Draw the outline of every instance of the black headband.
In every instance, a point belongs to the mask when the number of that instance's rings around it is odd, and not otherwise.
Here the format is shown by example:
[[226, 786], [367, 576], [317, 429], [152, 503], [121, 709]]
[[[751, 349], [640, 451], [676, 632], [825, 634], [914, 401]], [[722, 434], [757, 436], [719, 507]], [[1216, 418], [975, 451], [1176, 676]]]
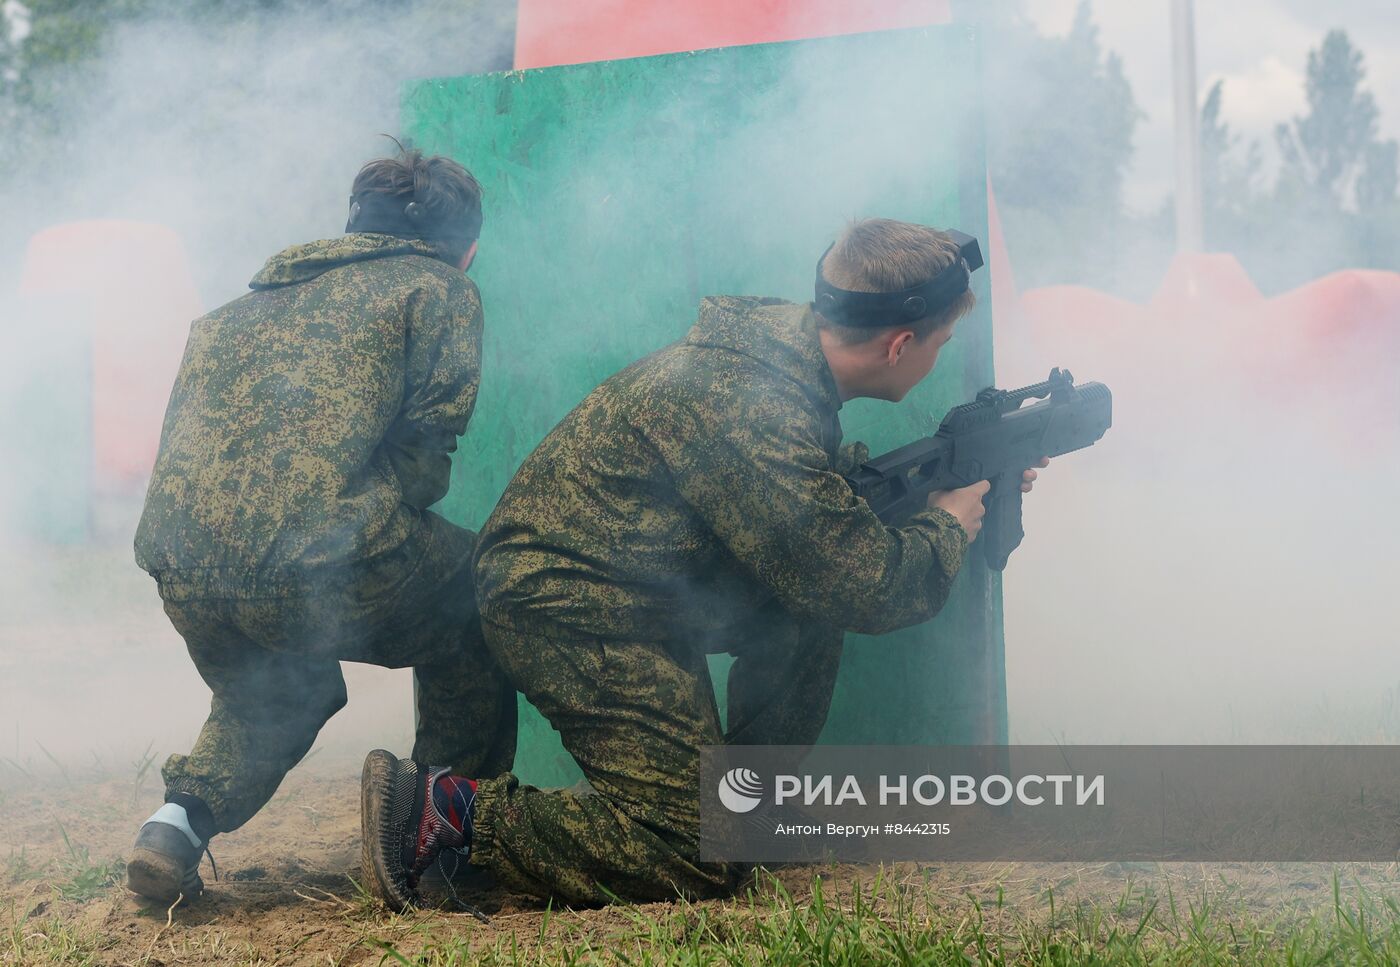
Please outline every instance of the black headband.
[[969, 289], [971, 273], [984, 264], [977, 239], [960, 231], [950, 230], [946, 233], [958, 245], [959, 257], [928, 281], [899, 292], [857, 292], [834, 287], [823, 276], [824, 261], [833, 246], [829, 246], [817, 263], [814, 308], [826, 318], [839, 325], [860, 328], [882, 328], [910, 323], [944, 310]]
[[404, 238], [456, 242], [466, 245], [477, 239], [482, 221], [480, 210], [456, 224], [442, 224], [432, 217], [424, 205], [405, 195], [390, 195], [380, 192], [363, 192], [351, 196], [349, 215], [345, 231], [387, 234]]

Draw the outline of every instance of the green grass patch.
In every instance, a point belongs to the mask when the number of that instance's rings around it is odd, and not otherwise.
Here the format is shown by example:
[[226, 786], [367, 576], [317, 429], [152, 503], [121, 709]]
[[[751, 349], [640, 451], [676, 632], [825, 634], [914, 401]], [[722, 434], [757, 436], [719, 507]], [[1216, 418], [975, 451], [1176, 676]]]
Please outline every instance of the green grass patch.
[[125, 870], [125, 864], [121, 857], [107, 862], [98, 862], [91, 859], [87, 848], [73, 843], [65, 827], [59, 821], [58, 826], [68, 855], [57, 861], [58, 879], [54, 888], [62, 899], [74, 902], [85, 902], [102, 895], [113, 886], [120, 882]]
[[43, 867], [34, 863], [30, 858], [26, 848], [22, 848], [17, 852], [11, 852], [5, 863], [5, 877], [8, 882], [16, 884], [39, 878], [44, 872]]
[[153, 740], [133, 763], [134, 775], [132, 791], [132, 807], [136, 806], [145, 783], [150, 775], [156, 759], [156, 755], [153, 751], [154, 743]]
[[73, 926], [54, 916], [39, 920], [25, 916], [16, 918], [12, 908], [10, 923], [0, 935], [0, 963], [35, 965], [89, 965], [97, 963], [94, 946], [89, 940], [79, 935]]
[[379, 963], [427, 967], [616, 964], [641, 965], [914, 965], [1065, 967], [1072, 965], [1379, 965], [1400, 963], [1400, 905], [1385, 893], [1333, 881], [1331, 903], [1320, 910], [1251, 912], [1243, 895], [1221, 882], [1188, 897], [1131, 885], [1116, 900], [1067, 902], [1048, 889], [1038, 909], [1011, 908], [1000, 893], [990, 902], [967, 896], [955, 899], [928, 888], [878, 875], [873, 883], [836, 890], [817, 878], [809, 896], [797, 897], [773, 878], [758, 883], [744, 897], [724, 903], [614, 907], [606, 921], [590, 922], [575, 915], [546, 914], [535, 928], [510, 933], [475, 930], [470, 922], [435, 917], [414, 924], [392, 940], [371, 936], [364, 942], [380, 955]]

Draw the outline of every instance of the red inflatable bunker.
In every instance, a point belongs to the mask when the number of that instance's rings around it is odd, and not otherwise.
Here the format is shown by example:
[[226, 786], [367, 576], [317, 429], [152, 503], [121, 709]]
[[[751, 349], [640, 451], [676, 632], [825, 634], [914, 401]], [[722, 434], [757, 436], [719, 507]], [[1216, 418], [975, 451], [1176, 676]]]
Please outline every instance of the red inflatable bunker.
[[181, 237], [166, 226], [132, 221], [96, 220], [60, 224], [34, 235], [29, 244], [21, 278], [21, 293], [43, 318], [45, 304], [83, 314], [76, 322], [86, 331], [90, 347], [93, 484], [101, 492], [139, 492], [153, 466], [165, 406], [178, 367], [190, 322], [202, 311]]
[[1307, 419], [1343, 447], [1365, 438], [1377, 445], [1400, 425], [1400, 273], [1368, 270], [1341, 270], [1274, 297], [1262, 296], [1233, 255], [1187, 253], [1176, 257], [1151, 301], [1137, 304], [1082, 286], [1054, 286], [1023, 292], [1012, 323], [998, 329], [996, 351], [1003, 381], [1042, 378], [1050, 365], [1071, 365], [1077, 377], [1107, 380], [1115, 390], [1115, 421], [1154, 420], [1171, 412], [1176, 422], [1244, 409], [1274, 408], [1273, 424], [1285, 427], [1290, 420]]

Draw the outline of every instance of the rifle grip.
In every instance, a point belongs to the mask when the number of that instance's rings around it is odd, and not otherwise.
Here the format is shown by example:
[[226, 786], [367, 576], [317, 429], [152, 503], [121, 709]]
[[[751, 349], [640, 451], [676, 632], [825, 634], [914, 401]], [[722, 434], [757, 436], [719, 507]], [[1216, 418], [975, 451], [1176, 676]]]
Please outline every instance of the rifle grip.
[[1005, 567], [1010, 555], [1020, 544], [1024, 536], [1022, 524], [1022, 487], [1023, 471], [1003, 473], [991, 481], [991, 487], [984, 499], [985, 514], [978, 542], [982, 543], [984, 557], [991, 570], [1002, 571]]

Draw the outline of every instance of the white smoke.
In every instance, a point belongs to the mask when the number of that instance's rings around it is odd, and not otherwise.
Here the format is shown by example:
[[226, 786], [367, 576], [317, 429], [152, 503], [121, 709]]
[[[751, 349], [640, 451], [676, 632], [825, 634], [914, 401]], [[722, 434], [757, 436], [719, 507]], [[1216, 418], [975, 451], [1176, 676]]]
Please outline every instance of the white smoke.
[[[98, 56], [71, 69], [53, 124], [61, 133], [10, 152], [24, 161], [0, 188], [0, 314], [6, 346], [0, 354], [0, 505], [8, 508], [0, 538], [0, 756], [47, 767], [39, 743], [63, 761], [125, 763], [154, 740], [156, 754], [187, 749], [207, 711], [208, 694], [165, 617], [153, 583], [133, 562], [130, 544], [140, 491], [92, 507], [87, 498], [93, 462], [84, 439], [102, 413], [89, 412], [89, 323], [112, 308], [92, 304], [111, 290], [91, 283], [94, 270], [133, 283], [116, 329], [138, 343], [160, 327], [186, 327], [193, 311], [171, 317], [168, 290], [194, 284], [188, 301], [205, 310], [237, 296], [265, 258], [289, 244], [336, 236], [343, 230], [350, 183], [361, 163], [395, 150], [380, 133], [398, 135], [401, 86], [417, 78], [495, 70], [510, 65], [513, 25], [492, 7], [415, 1], [222, 18], [206, 11], [198, 21], [175, 15], [113, 27]], [[68, 265], [47, 265], [43, 292], [19, 293], [28, 239], [52, 225], [91, 219], [133, 220], [172, 228], [184, 245], [192, 281], [180, 265], [144, 265], [145, 254], [104, 247]], [[347, 665], [353, 701], [323, 737], [356, 749], [383, 740], [386, 720], [407, 745], [412, 713], [407, 674]], [[30, 22], [23, 4], [9, 0], [2, 8], [12, 41], [23, 42]], [[149, 364], [161, 396], [168, 392], [174, 360]]]

